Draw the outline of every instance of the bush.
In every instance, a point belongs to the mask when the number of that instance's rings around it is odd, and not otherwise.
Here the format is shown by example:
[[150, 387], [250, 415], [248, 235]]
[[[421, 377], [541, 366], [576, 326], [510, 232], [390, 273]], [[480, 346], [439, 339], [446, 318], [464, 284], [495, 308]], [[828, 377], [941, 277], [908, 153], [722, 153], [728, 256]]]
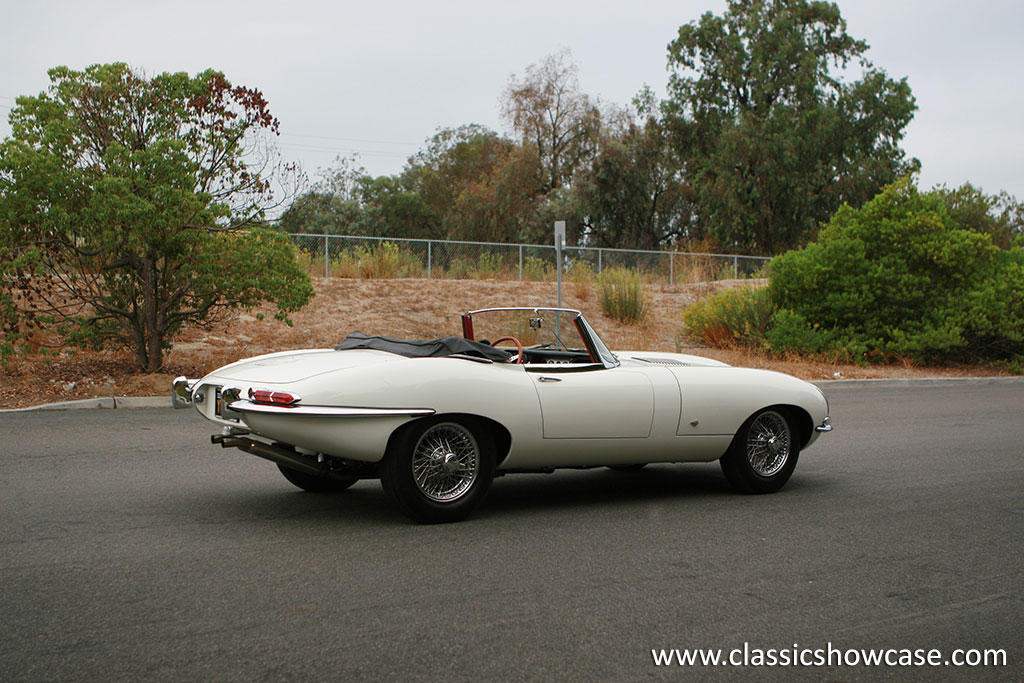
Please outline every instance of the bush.
[[728, 347], [738, 345], [749, 347], [762, 347], [774, 308], [768, 288], [739, 287], [721, 291], [688, 307], [683, 314], [685, 328], [688, 334], [713, 347]]
[[573, 285], [574, 292], [577, 297], [584, 301], [588, 300], [593, 288], [593, 283], [595, 279], [596, 275], [594, 268], [589, 262], [582, 260], [577, 260], [572, 262], [569, 271], [569, 278]]
[[600, 305], [605, 315], [624, 323], [632, 325], [641, 325], [646, 321], [650, 308], [650, 300], [644, 290], [644, 286], [640, 275], [635, 271], [622, 268], [611, 268], [603, 271], [597, 276], [597, 283], [600, 293]]
[[[332, 254], [329, 260], [329, 273], [331, 277], [375, 279], [389, 279], [405, 277], [425, 277], [426, 270], [419, 257], [407, 250], [402, 249], [394, 242], [383, 241], [365, 245], [358, 245], [352, 248], [345, 248]], [[308, 272], [313, 272], [323, 264], [318, 265], [314, 261], [306, 266]]]
[[485, 251], [479, 257], [476, 262], [474, 279], [499, 279], [510, 280], [518, 278], [518, 258], [512, 254], [501, 254]]
[[524, 258], [523, 271], [523, 280], [528, 281], [542, 282], [545, 281], [554, 281], [557, 277], [556, 266], [553, 264], [541, 258], [532, 256]]
[[836, 351], [852, 360], [872, 361], [899, 358], [916, 362], [935, 362], [1012, 359], [1024, 354], [1024, 250], [1018, 247], [1004, 250], [994, 245], [989, 235], [957, 227], [937, 193], [920, 194], [907, 179], [891, 185], [859, 210], [844, 205], [820, 234], [817, 242], [775, 258], [770, 269], [770, 295], [779, 309], [766, 342], [774, 350]]
[[779, 353], [786, 353], [817, 354], [826, 350], [831, 342], [830, 336], [826, 330], [822, 329], [819, 323], [810, 323], [801, 315], [789, 309], [780, 309], [773, 312], [762, 341], [765, 347]]

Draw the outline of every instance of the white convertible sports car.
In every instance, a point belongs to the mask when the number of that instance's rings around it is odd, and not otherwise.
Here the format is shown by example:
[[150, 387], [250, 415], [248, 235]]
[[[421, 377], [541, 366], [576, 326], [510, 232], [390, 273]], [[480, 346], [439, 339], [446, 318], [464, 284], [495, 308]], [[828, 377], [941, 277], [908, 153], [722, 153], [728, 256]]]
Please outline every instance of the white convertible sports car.
[[610, 352], [579, 311], [554, 308], [504, 308], [473, 311], [462, 316], [463, 336], [418, 342], [352, 333], [336, 348], [275, 353], [242, 360], [218, 369], [199, 380], [177, 378], [172, 394], [176, 407], [194, 406], [204, 417], [224, 427], [211, 441], [275, 461], [287, 480], [309, 492], [340, 492], [361, 478], [378, 478], [406, 515], [421, 523], [463, 520], [483, 499], [496, 475], [604, 466], [631, 470], [649, 463], [705, 462], [719, 459], [725, 476], [740, 492], [776, 492], [791, 476], [801, 451], [830, 429], [827, 400], [816, 386], [778, 372], [733, 367], [698, 356], [651, 352]]

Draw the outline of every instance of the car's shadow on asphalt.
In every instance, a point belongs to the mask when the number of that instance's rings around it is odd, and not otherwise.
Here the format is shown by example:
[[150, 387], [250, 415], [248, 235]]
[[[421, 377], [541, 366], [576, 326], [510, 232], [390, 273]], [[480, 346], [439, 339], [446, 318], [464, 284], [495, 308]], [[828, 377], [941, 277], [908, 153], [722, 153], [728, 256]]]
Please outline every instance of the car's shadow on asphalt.
[[[617, 508], [662, 502], [705, 508], [710, 504], [727, 507], [738, 502], [765, 498], [737, 493], [726, 480], [717, 462], [680, 465], [674, 464], [650, 465], [640, 470], [623, 472], [602, 468], [583, 470], [561, 470], [545, 475], [510, 475], [497, 479], [477, 516], [489, 516], [541, 510], [553, 511], [561, 509], [574, 512], [582, 508], [600, 509], [611, 505]], [[816, 477], [803, 476], [798, 472], [777, 495], [818, 495], [829, 483]]]
[[[582, 470], [559, 470], [550, 474], [512, 474], [496, 478], [487, 497], [470, 519], [482, 520], [514, 517], [521, 514], [557, 514], [578, 515], [581, 511], [596, 512], [634, 507], [655, 503], [668, 503], [685, 508], [692, 506], [705, 510], [710, 506], [718, 508], [745, 507], [750, 501], [771, 499], [775, 496], [747, 496], [735, 492], [724, 478], [717, 463], [683, 465], [661, 464], [648, 466], [640, 470], [623, 472], [602, 468]], [[222, 491], [216, 496], [204, 495], [203, 514], [217, 520], [238, 519], [285, 522], [292, 519], [307, 525], [314, 518], [318, 523], [368, 525], [391, 524], [406, 521], [376, 480], [363, 480], [345, 492], [329, 494], [311, 494], [272, 482], [259, 489]], [[777, 496], [822, 496], [831, 486], [831, 481], [826, 477], [798, 473]]]
[[533, 509], [606, 505], [610, 503], [626, 504], [663, 499], [680, 499], [697, 500], [731, 494], [731, 489], [716, 465], [698, 465], [650, 465], [638, 471], [617, 471], [606, 468], [597, 468], [582, 470], [559, 470], [550, 474], [531, 474], [509, 475], [496, 479], [485, 504], [488, 509], [509, 511], [529, 508]]

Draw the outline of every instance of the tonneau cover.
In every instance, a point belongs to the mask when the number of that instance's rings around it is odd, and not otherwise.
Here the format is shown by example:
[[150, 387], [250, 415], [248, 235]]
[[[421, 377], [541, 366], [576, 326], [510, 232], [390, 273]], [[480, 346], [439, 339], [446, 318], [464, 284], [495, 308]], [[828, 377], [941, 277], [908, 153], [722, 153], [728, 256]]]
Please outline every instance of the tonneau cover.
[[372, 336], [359, 332], [352, 332], [341, 343], [334, 347], [335, 351], [357, 349], [369, 349], [385, 351], [408, 357], [443, 357], [459, 354], [483, 358], [497, 362], [507, 362], [511, 355], [510, 352], [486, 344], [461, 337], [451, 336], [433, 340], [406, 340], [382, 336]]

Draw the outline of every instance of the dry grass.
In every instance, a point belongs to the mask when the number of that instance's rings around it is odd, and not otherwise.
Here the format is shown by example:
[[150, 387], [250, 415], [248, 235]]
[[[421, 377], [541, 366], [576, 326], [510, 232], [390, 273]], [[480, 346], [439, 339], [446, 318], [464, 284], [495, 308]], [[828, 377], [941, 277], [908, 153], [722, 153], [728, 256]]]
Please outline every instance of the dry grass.
[[[240, 358], [279, 350], [332, 347], [352, 331], [419, 339], [461, 334], [460, 314], [466, 310], [507, 305], [553, 306], [558, 296], [554, 282], [512, 282], [496, 280], [439, 280], [417, 279], [378, 280], [314, 278], [317, 295], [305, 309], [293, 315], [293, 328], [274, 320], [270, 308], [235, 315], [208, 330], [191, 329], [176, 340], [161, 373], [147, 375], [134, 372], [127, 352], [89, 352], [62, 350], [56, 358], [29, 357], [13, 361], [8, 369], [0, 369], [0, 408], [20, 407], [48, 402], [100, 396], [167, 395], [172, 378], [180, 373], [194, 378]], [[959, 376], [1004, 374], [987, 367], [933, 368], [893, 367], [862, 367], [799, 359], [777, 359], [738, 350], [710, 349], [682, 338], [681, 309], [716, 290], [751, 281], [725, 281], [712, 283], [649, 285], [651, 308], [646, 325], [637, 329], [602, 316], [592, 291], [588, 287], [563, 286], [563, 307], [582, 309], [612, 349], [681, 351], [715, 358], [731, 364], [775, 369], [807, 379]], [[256, 314], [262, 312], [266, 318], [258, 321]]]

